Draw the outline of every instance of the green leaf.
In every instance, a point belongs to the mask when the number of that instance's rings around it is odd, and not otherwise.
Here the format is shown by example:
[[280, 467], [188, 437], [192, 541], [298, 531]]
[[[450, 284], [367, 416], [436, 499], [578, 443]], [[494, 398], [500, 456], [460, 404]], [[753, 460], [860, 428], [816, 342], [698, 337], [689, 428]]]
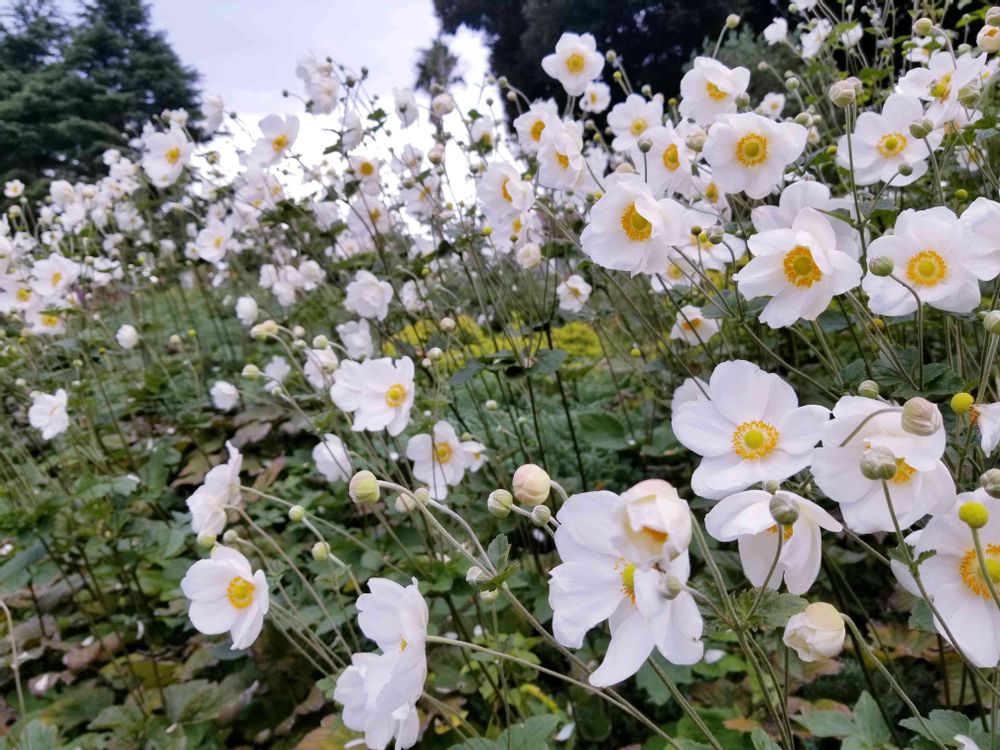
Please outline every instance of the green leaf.
[[592, 414], [583, 414], [578, 417], [581, 439], [594, 446], [611, 450], [619, 450], [627, 447], [626, 431], [624, 426], [612, 415], [604, 413], [596, 413]]
[[809, 713], [792, 717], [794, 721], [800, 724], [816, 737], [831, 737], [842, 738], [856, 735], [857, 729], [852, 719], [837, 711], [814, 711]]
[[533, 376], [546, 376], [555, 373], [560, 367], [567, 356], [566, 351], [559, 349], [552, 349], [539, 352], [537, 359], [528, 370], [528, 373]]
[[559, 724], [559, 717], [548, 715], [546, 716], [534, 716], [521, 723], [511, 727], [503, 732], [494, 740], [483, 738], [475, 738], [461, 744], [452, 746], [449, 750], [547, 750], [551, 747], [548, 740]]
[[854, 722], [858, 729], [861, 736], [871, 745], [878, 745], [891, 739], [891, 734], [889, 728], [886, 724], [876, 701], [868, 692], [863, 692], [854, 707]]
[[765, 731], [759, 728], [754, 728], [751, 733], [751, 741], [756, 750], [780, 750], [780, 748]]

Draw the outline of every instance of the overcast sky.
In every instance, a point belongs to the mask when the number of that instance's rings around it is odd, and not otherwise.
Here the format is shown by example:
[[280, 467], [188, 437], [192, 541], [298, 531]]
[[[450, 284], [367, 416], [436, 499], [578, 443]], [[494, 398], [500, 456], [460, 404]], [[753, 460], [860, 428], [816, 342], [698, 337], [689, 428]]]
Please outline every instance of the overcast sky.
[[[302, 122], [297, 150], [307, 156], [319, 153], [333, 138], [321, 130], [322, 124], [303, 112], [302, 101], [280, 96], [284, 88], [301, 97], [304, 93], [302, 83], [294, 74], [297, 57], [310, 51], [322, 57], [327, 56], [355, 70], [367, 65], [370, 71], [368, 91], [382, 95], [389, 110], [393, 87], [412, 87], [419, 50], [430, 45], [440, 28], [430, 0], [148, 0], [154, 28], [164, 31], [181, 60], [201, 73], [200, 87], [204, 92], [222, 95], [227, 111], [236, 111], [251, 126], [268, 113], [295, 113]], [[481, 85], [487, 71], [487, 51], [479, 35], [462, 29], [449, 43], [461, 61], [459, 72], [468, 84], [453, 93], [463, 110], [477, 106]], [[79, 4], [74, 0], [58, 0], [70, 15]]]

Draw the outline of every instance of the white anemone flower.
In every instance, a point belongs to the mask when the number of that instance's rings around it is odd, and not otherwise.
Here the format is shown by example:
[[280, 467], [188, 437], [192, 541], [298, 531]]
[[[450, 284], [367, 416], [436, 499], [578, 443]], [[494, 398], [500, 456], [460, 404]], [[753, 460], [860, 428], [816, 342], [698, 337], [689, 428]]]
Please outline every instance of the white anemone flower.
[[[726, 497], [711, 509], [705, 519], [706, 529], [713, 538], [724, 542], [737, 541], [741, 561], [747, 579], [755, 586], [760, 587], [767, 581], [769, 588], [777, 590], [783, 581], [790, 593], [800, 595], [807, 592], [818, 576], [822, 557], [821, 529], [839, 533], [842, 529], [841, 524], [817, 504], [791, 492], [782, 492], [783, 497], [794, 503], [798, 511], [798, 518], [793, 524], [779, 527], [770, 512], [771, 493], [761, 490], [749, 490]], [[779, 530], [782, 536], [781, 551], [769, 579], [768, 574], [778, 552]]]
[[581, 35], [565, 31], [556, 44], [554, 53], [545, 56], [541, 63], [543, 70], [562, 84], [567, 94], [571, 96], [579, 96], [584, 93], [587, 84], [600, 76], [605, 62], [604, 56], [596, 50], [596, 41], [593, 35], [588, 33]]
[[333, 434], [324, 434], [323, 440], [314, 447], [311, 455], [318, 471], [331, 483], [345, 481], [351, 477], [352, 465], [345, 444], [339, 437]]
[[702, 152], [712, 171], [712, 180], [727, 192], [745, 192], [748, 197], [757, 199], [765, 197], [782, 182], [785, 168], [796, 160], [803, 153], [808, 135], [806, 128], [793, 122], [775, 122], [754, 112], [721, 116], [711, 128]]
[[294, 115], [287, 115], [283, 118], [272, 113], [258, 122], [263, 136], [255, 144], [250, 156], [250, 161], [259, 166], [268, 166], [276, 163], [284, 157], [296, 140], [299, 129], [299, 119]]
[[226, 523], [226, 506], [242, 506], [239, 477], [243, 458], [241, 452], [228, 440], [226, 446], [229, 456], [227, 462], [214, 467], [205, 475], [202, 485], [187, 499], [187, 505], [192, 515], [191, 527], [195, 535], [204, 533], [218, 535], [224, 530]]
[[955, 502], [955, 489], [948, 467], [941, 461], [946, 439], [943, 426], [929, 436], [917, 436], [903, 429], [900, 410], [894, 405], [859, 396], [844, 396], [834, 406], [833, 419], [822, 429], [822, 447], [817, 448], [813, 456], [811, 471], [818, 486], [828, 497], [839, 504], [846, 526], [857, 533], [892, 532], [895, 528], [881, 481], [866, 478], [861, 471], [861, 461], [865, 451], [874, 448], [887, 448], [895, 457], [897, 468], [895, 475], [887, 484], [895, 515], [901, 529], [907, 529], [926, 515], [936, 513], [948, 508]]
[[701, 309], [693, 305], [686, 305], [681, 307], [669, 335], [669, 339], [682, 341], [691, 346], [705, 345], [720, 329], [720, 323], [716, 320], [705, 317]]
[[980, 303], [979, 280], [996, 276], [991, 246], [977, 243], [965, 223], [959, 220], [951, 210], [942, 205], [918, 211], [909, 208], [898, 215], [893, 233], [878, 238], [869, 245], [868, 258], [883, 256], [893, 260], [895, 273], [906, 285], [901, 284], [892, 277], [881, 277], [869, 272], [861, 285], [869, 297], [869, 308], [877, 314], [898, 316], [913, 313], [917, 306], [913, 291], [922, 303], [948, 312], [965, 313], [973, 311]]
[[741, 294], [749, 300], [765, 296], [771, 297], [758, 319], [773, 328], [790, 326], [800, 319], [814, 321], [830, 304], [834, 297], [858, 286], [861, 280], [862, 270], [857, 260], [837, 249], [837, 236], [829, 220], [815, 209], [807, 208], [799, 212], [790, 228], [770, 230], [753, 235], [747, 243], [753, 259], [733, 277]]
[[561, 310], [574, 313], [579, 312], [584, 308], [590, 296], [592, 288], [581, 276], [573, 274], [557, 286], [556, 293], [559, 300], [559, 306]]
[[197, 561], [189, 569], [181, 582], [181, 589], [190, 602], [189, 615], [195, 629], [204, 634], [213, 635], [230, 632], [233, 650], [245, 649], [252, 645], [261, 632], [264, 617], [269, 610], [269, 593], [267, 581], [263, 570], [253, 571], [247, 558], [237, 550], [218, 545], [212, 550], [210, 559]]
[[394, 361], [390, 358], [370, 359], [360, 363], [348, 360], [343, 362], [334, 374], [330, 395], [336, 406], [344, 411], [353, 413], [352, 430], [377, 432], [385, 429], [392, 436], [399, 435], [409, 422], [414, 396], [414, 365], [410, 358], [405, 357]]
[[671, 199], [656, 200], [648, 185], [636, 176], [626, 175], [615, 181], [591, 209], [589, 222], [581, 234], [582, 251], [598, 265], [608, 269], [629, 271], [634, 275], [638, 273], [657, 273], [666, 267], [671, 245], [679, 243], [689, 230], [684, 221], [685, 212], [678, 202]]
[[31, 394], [32, 404], [28, 411], [28, 418], [31, 426], [41, 431], [41, 435], [44, 440], [49, 440], [66, 431], [69, 425], [69, 420], [67, 407], [68, 395], [66, 391], [60, 388], [53, 394], [48, 394], [36, 391]]
[[661, 99], [655, 98], [648, 100], [640, 94], [629, 94], [624, 101], [615, 105], [608, 114], [607, 121], [615, 137], [612, 142], [612, 148], [621, 153], [625, 153], [632, 149], [650, 128], [660, 126], [663, 118], [663, 104]]
[[356, 274], [353, 281], [347, 285], [344, 307], [348, 311], [356, 314], [363, 318], [372, 318], [382, 321], [388, 314], [388, 307], [393, 298], [393, 287], [387, 282], [381, 281], [371, 272], [364, 270], [359, 270]]
[[697, 663], [703, 656], [704, 646], [701, 640], [703, 621], [692, 595], [682, 589], [673, 600], [667, 598], [662, 585], [667, 575], [683, 585], [687, 580], [690, 565], [687, 554], [678, 556], [661, 570], [653, 567], [643, 569], [622, 556], [609, 537], [608, 530], [614, 527], [618, 496], [605, 490], [572, 495], [560, 509], [557, 516], [560, 525], [556, 532], [556, 545], [562, 563], [552, 569], [549, 602], [553, 610], [553, 632], [559, 643], [570, 648], [580, 648], [587, 631], [607, 619], [610, 624], [611, 640], [601, 665], [589, 677], [591, 685], [602, 687], [621, 682], [636, 673], [656, 647], [670, 663], [686, 665]]
[[796, 392], [777, 375], [765, 372], [750, 362], [737, 360], [720, 363], [712, 373], [707, 389], [709, 400], [694, 400], [681, 404], [673, 414], [672, 428], [679, 441], [687, 448], [703, 457], [691, 480], [692, 490], [701, 497], [718, 500], [758, 482], [785, 479], [808, 467], [821, 427], [829, 420], [829, 410], [819, 405], [799, 406]]
[[682, 117], [691, 119], [700, 125], [710, 125], [720, 116], [737, 112], [736, 98], [745, 93], [750, 80], [750, 71], [742, 66], [731, 69], [714, 59], [707, 57], [697, 57], [691, 69], [682, 78], [680, 88], [682, 97], [679, 108]]
[[468, 455], [464, 449], [454, 428], [447, 421], [441, 420], [434, 425], [432, 434], [419, 434], [410, 438], [406, 447], [406, 455], [413, 463], [413, 476], [428, 486], [432, 498], [439, 500], [446, 498], [448, 487], [457, 485], [463, 480], [468, 461]]

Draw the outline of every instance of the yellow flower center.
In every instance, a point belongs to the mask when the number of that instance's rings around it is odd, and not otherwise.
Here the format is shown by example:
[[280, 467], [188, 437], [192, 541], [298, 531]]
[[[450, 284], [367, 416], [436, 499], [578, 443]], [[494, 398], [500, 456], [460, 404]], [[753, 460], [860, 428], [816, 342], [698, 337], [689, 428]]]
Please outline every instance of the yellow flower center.
[[507, 188], [509, 182], [509, 178], [505, 177], [501, 185], [501, 192], [502, 196], [507, 203], [512, 203], [512, 197], [509, 192]]
[[1000, 584], [1000, 560], [995, 558], [1000, 555], [1000, 545], [990, 544], [984, 548], [985, 565], [981, 567], [975, 549], [969, 549], [962, 558], [959, 564], [959, 571], [963, 582], [973, 593], [987, 600], [991, 598], [989, 587], [983, 575], [983, 568], [984, 567], [995, 587]]
[[767, 159], [768, 143], [766, 136], [756, 133], [750, 133], [740, 138], [736, 145], [735, 151], [735, 155], [737, 159], [743, 166], [752, 168], [764, 163]]
[[669, 538], [669, 532], [662, 531], [644, 526], [640, 529], [640, 533], [651, 538], [656, 543], [660, 545], [665, 544]]
[[275, 153], [281, 153], [289, 144], [289, 140], [288, 136], [284, 134], [280, 134], [271, 141], [272, 148]]
[[727, 94], [721, 90], [718, 86], [711, 82], [706, 82], [706, 90], [709, 97], [716, 101], [720, 101], [726, 98]]
[[533, 125], [530, 132], [533, 140], [537, 142], [541, 140], [542, 133], [545, 128], [545, 122], [542, 120], [537, 120]]
[[929, 94], [939, 100], [944, 100], [948, 98], [952, 89], [951, 84], [952, 74], [945, 74], [932, 85]]
[[435, 443], [434, 448], [434, 460], [439, 464], [445, 464], [449, 462], [453, 454], [453, 450], [450, 444], [446, 443]]
[[642, 118], [638, 118], [631, 123], [630, 130], [633, 136], [637, 136], [644, 132], [647, 128], [647, 124], [646, 120]]
[[364, 177], [369, 177], [373, 174], [375, 170], [374, 165], [370, 162], [366, 161], [361, 163], [359, 170]]
[[31, 293], [30, 289], [24, 288], [19, 288], [16, 293], [16, 296], [19, 302], [25, 303], [29, 301]]
[[717, 187], [713, 181], [706, 188], [704, 194], [709, 201], [713, 203], [717, 202], [719, 198], [719, 192]]
[[237, 609], [244, 609], [252, 604], [254, 596], [255, 588], [253, 583], [239, 576], [231, 580], [227, 587], [227, 597], [232, 606]]
[[376, 208], [369, 211], [369, 216], [372, 222], [376, 222], [380, 219], [381, 215], [381, 211]]
[[400, 643], [400, 652], [401, 652], [405, 651], [408, 645], [408, 641], [404, 638], [401, 638]]
[[407, 388], [403, 385], [398, 383], [393, 385], [386, 391], [385, 400], [386, 405], [392, 408], [400, 408], [404, 403], [407, 396]]
[[222, 246], [224, 239], [222, 236], [216, 236], [213, 241], [213, 243], [214, 247], [218, 249]]
[[679, 156], [676, 144], [671, 144], [664, 150], [663, 154], [662, 161], [665, 168], [669, 171], [673, 172], [679, 168]]
[[739, 424], [733, 434], [731, 441], [735, 453], [743, 459], [753, 461], [766, 457], [776, 448], [780, 435], [779, 431], [771, 425], [760, 420], [753, 420]]
[[897, 132], [884, 135], [876, 145], [876, 149], [883, 158], [888, 159], [895, 157], [899, 154], [906, 148], [908, 141], [905, 135]]
[[63, 277], [62, 273], [57, 271], [53, 275], [51, 280], [51, 284], [54, 288], [58, 285]]
[[636, 210], [635, 203], [631, 202], [626, 208], [621, 217], [621, 226], [628, 238], [633, 241], [645, 241], [650, 239], [652, 228], [651, 223]]
[[167, 151], [165, 155], [166, 161], [171, 165], [175, 165], [179, 160], [181, 156], [181, 149], [175, 146]]
[[585, 59], [583, 55], [579, 53], [571, 53], [566, 59], [565, 63], [567, 70], [574, 74], [578, 74], [582, 72], [585, 66]]
[[900, 484], [908, 483], [916, 473], [916, 469], [906, 463], [904, 459], [898, 458], [896, 460], [896, 472], [892, 479], [893, 483]]
[[560, 153], [555, 154], [557, 161], [561, 167], [564, 170], [569, 168], [570, 162], [568, 156]]
[[692, 332], [698, 328], [702, 325], [703, 321], [702, 319], [694, 318], [696, 319], [687, 320], [680, 322], [680, 329], [687, 331]]
[[[786, 543], [793, 535], [794, 531], [792, 526], [782, 526], [783, 539]], [[777, 525], [773, 525], [766, 530], [772, 533], [777, 533], [778, 527]]]
[[683, 277], [683, 273], [679, 267], [675, 264], [671, 263], [666, 270], [666, 276], [673, 280], [678, 280]]
[[934, 286], [944, 279], [948, 270], [948, 264], [938, 253], [932, 250], [924, 250], [912, 256], [908, 261], [906, 273], [908, 279], [915, 284], [922, 286]]
[[810, 249], [802, 245], [797, 245], [784, 257], [783, 266], [787, 279], [794, 285], [798, 287], [810, 287], [822, 279], [822, 273], [815, 263]]
[[52, 314], [43, 314], [40, 318], [42, 325], [46, 327], [56, 327], [59, 322], [59, 316]]
[[619, 571], [622, 583], [621, 590], [629, 599], [634, 606], [635, 604], [635, 592], [634, 577], [636, 569], [635, 565], [631, 563], [627, 563], [623, 558], [618, 558], [615, 564], [615, 569]]

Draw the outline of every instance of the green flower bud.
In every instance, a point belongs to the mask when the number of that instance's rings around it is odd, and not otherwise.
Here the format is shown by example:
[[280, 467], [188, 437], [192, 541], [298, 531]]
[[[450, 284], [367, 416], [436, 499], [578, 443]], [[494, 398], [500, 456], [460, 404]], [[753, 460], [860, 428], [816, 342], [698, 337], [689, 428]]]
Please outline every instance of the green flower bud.
[[863, 452], [860, 463], [860, 471], [866, 478], [874, 481], [881, 480], [891, 480], [897, 472], [897, 459], [891, 450], [881, 446], [874, 446]]
[[736, 14], [729, 14], [726, 19], [725, 22], [726, 27], [731, 30], [736, 28], [740, 25], [741, 20], [740, 16]]
[[314, 560], [320, 561], [328, 559], [330, 555], [330, 545], [324, 541], [318, 541], [311, 547], [311, 553]]
[[901, 425], [906, 432], [915, 435], [925, 437], [935, 434], [943, 426], [943, 419], [937, 406], [922, 397], [914, 397], [907, 400], [903, 406], [901, 416]]
[[514, 504], [514, 500], [512, 494], [508, 491], [504, 489], [497, 489], [488, 496], [487, 506], [490, 514], [498, 518], [505, 518], [509, 515]]
[[996, 499], [1000, 499], [1000, 469], [990, 469], [980, 476], [980, 484], [989, 496]]
[[238, 532], [234, 529], [227, 529], [223, 535], [223, 542], [228, 545], [232, 545], [236, 543], [240, 538]]
[[293, 505], [288, 511], [288, 518], [293, 522], [301, 522], [305, 516], [305, 509], [299, 505]]
[[349, 494], [351, 498], [355, 503], [360, 505], [377, 503], [380, 498], [380, 489], [375, 476], [371, 471], [365, 470], [361, 470], [352, 477], [349, 483]]
[[873, 380], [864, 380], [859, 385], [858, 390], [858, 394], [864, 397], [873, 399], [878, 397], [880, 393], [880, 388], [877, 382]]
[[869, 271], [874, 275], [880, 277], [886, 277], [893, 273], [894, 267], [894, 263], [892, 259], [886, 256], [877, 256], [869, 260], [868, 265]]
[[930, 34], [933, 28], [933, 22], [930, 18], [922, 17], [913, 23], [913, 30], [914, 34], [921, 37]]
[[797, 500], [789, 493], [784, 491], [778, 491], [772, 497], [769, 503], [769, 510], [772, 517], [780, 526], [791, 526], [799, 519], [799, 508]]
[[991, 334], [1000, 335], [1000, 310], [992, 310], [987, 312], [983, 318], [983, 324], [986, 331]]
[[547, 524], [551, 517], [551, 510], [545, 505], [538, 505], [533, 507], [531, 513], [532, 522], [538, 526], [543, 526]]
[[207, 549], [214, 547], [217, 541], [217, 535], [210, 532], [201, 532], [197, 538], [198, 545]]

